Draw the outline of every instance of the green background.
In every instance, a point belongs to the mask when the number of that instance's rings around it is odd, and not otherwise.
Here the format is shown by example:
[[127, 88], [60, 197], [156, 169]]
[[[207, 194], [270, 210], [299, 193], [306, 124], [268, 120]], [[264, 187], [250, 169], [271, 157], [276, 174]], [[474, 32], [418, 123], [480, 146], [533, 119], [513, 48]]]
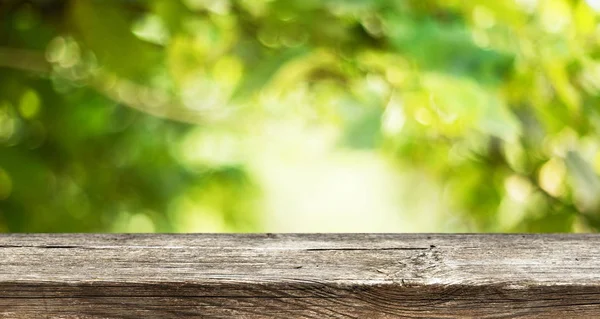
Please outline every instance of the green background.
[[600, 229], [600, 98], [600, 33], [598, 0], [370, 0], [123, 0], [0, 1], [0, 232], [289, 232], [338, 231], [369, 232], [588, 232]]

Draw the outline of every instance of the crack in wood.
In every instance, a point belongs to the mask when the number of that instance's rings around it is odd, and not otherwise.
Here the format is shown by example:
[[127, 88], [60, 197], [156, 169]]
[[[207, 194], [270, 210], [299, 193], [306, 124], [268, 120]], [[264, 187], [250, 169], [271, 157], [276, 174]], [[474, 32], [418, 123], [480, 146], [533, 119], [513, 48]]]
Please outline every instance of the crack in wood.
[[308, 251], [411, 251], [428, 250], [431, 248], [415, 247], [395, 247], [373, 248], [359, 248], [347, 247], [344, 247], [340, 248], [308, 248], [303, 250]]

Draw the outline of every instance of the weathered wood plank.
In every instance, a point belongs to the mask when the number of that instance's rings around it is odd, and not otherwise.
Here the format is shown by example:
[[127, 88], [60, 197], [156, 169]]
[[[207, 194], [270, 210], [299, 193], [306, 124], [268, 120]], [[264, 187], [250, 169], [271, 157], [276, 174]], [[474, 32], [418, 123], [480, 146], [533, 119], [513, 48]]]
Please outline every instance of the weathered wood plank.
[[172, 235], [10, 234], [0, 236], [0, 318], [345, 318], [600, 318], [600, 235], [446, 235], [352, 234]]

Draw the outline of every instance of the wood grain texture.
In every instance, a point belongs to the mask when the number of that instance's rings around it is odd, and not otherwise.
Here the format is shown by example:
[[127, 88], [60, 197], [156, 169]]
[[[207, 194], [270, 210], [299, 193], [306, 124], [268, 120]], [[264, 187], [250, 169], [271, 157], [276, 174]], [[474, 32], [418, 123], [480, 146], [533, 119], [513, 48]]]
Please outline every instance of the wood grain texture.
[[471, 235], [341, 234], [171, 235], [9, 234], [0, 236], [0, 318], [260, 318], [592, 318], [600, 318], [600, 235]]

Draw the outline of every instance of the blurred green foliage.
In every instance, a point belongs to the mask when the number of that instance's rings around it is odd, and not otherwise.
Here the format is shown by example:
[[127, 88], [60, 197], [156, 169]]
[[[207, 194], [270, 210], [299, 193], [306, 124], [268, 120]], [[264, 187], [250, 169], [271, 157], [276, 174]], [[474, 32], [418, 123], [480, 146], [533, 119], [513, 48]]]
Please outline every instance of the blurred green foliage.
[[334, 149], [372, 153], [391, 162], [398, 171], [418, 172], [416, 179], [431, 181], [439, 197], [426, 190], [412, 194], [441, 202], [443, 212], [422, 229], [434, 231], [488, 231], [551, 232], [594, 231], [600, 229], [600, 98], [600, 2], [596, 0], [127, 0], [5, 0], [0, 2], [0, 231], [54, 232], [205, 231], [278, 231], [265, 225], [263, 190], [256, 168], [270, 150], [275, 158], [295, 157], [296, 141], [284, 135], [295, 125], [332, 131]]

